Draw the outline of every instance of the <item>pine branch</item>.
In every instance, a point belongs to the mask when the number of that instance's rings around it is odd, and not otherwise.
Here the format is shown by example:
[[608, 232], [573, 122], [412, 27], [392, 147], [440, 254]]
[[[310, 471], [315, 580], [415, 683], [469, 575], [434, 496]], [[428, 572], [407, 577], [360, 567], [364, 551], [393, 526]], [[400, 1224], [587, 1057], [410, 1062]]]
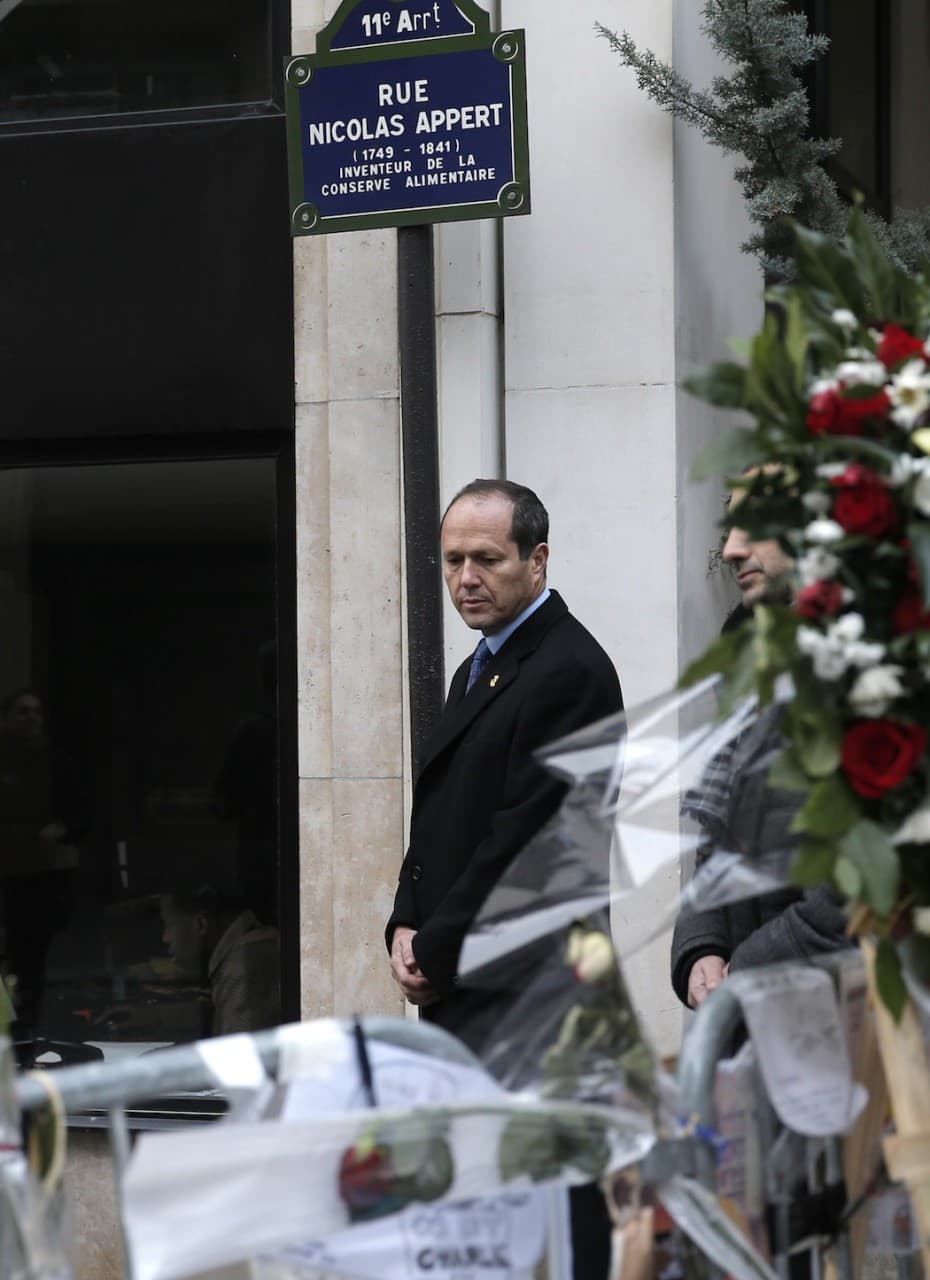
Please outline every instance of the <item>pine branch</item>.
[[[662, 109], [698, 129], [712, 145], [746, 160], [735, 171], [756, 230], [742, 248], [757, 255], [768, 278], [778, 280], [790, 270], [788, 254], [791, 232], [784, 215], [789, 214], [817, 230], [842, 237], [849, 209], [823, 163], [841, 148], [840, 138], [820, 139], [810, 137], [808, 99], [799, 72], [829, 51], [828, 37], [808, 34], [805, 17], [786, 8], [786, 0], [706, 0], [700, 27], [714, 49], [733, 69], [729, 75], [715, 75], [709, 90], [701, 90], [648, 50], [641, 50], [626, 30], [618, 35], [597, 22], [596, 31], [635, 74], [638, 86]], [[884, 246], [896, 261], [912, 270], [927, 255], [930, 244], [930, 210], [908, 215], [898, 214], [890, 226], [873, 214], [871, 219]]]

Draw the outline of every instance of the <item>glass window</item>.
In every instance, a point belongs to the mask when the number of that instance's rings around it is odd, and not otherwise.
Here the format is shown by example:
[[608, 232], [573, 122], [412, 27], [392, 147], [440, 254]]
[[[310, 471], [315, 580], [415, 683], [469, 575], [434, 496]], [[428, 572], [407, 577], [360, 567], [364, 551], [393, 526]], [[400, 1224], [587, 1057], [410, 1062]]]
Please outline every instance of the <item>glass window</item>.
[[0, 21], [0, 122], [50, 119], [264, 101], [271, 98], [270, 18], [268, 0], [14, 0], [14, 6]]
[[890, 7], [873, 0], [798, 0], [796, 7], [804, 10], [811, 30], [829, 36], [829, 53], [808, 67], [807, 80], [812, 106], [812, 127], [817, 136], [841, 138], [840, 151], [826, 165], [846, 198], [863, 196], [872, 207], [887, 216], [889, 209], [889, 91]]
[[880, 183], [878, 146], [879, 90], [876, 44], [877, 23], [876, 0], [843, 0], [843, 4], [831, 6], [829, 32], [831, 43], [828, 65], [828, 89], [827, 108], [830, 134], [843, 139], [836, 163], [844, 190], [860, 192], [873, 200], [878, 196]]
[[6, 469], [0, 472], [0, 611], [5, 621], [0, 651], [0, 932], [3, 984], [12, 1001], [21, 1062], [50, 1050], [66, 1061], [123, 1053], [230, 1031], [258, 1029], [280, 1021], [278, 899], [277, 636], [275, 459], [250, 458]]

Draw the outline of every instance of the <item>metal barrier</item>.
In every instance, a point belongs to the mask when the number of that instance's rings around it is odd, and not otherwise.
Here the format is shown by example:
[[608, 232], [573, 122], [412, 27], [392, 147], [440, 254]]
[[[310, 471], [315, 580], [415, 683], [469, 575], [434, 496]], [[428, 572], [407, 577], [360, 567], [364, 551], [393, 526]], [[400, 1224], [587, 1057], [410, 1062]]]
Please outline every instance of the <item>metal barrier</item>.
[[[109, 1119], [109, 1135], [121, 1223], [122, 1219], [122, 1182], [131, 1151], [126, 1109], [134, 1102], [175, 1091], [196, 1091], [216, 1088], [216, 1080], [195, 1042], [112, 1062], [95, 1062], [53, 1069], [48, 1075], [69, 1116], [91, 1108], [105, 1109]], [[429, 1023], [400, 1018], [370, 1017], [340, 1023], [350, 1033], [359, 1025], [365, 1037], [462, 1065], [481, 1066], [473, 1054], [452, 1036]], [[279, 1028], [253, 1034], [252, 1041], [270, 1078], [277, 1075], [282, 1044]], [[40, 1110], [49, 1103], [49, 1092], [36, 1078], [26, 1075], [16, 1079], [17, 1102], [24, 1112]], [[123, 1234], [126, 1280], [132, 1280], [132, 1259]], [[223, 1037], [209, 1043], [222, 1044]]]
[[[716, 1183], [716, 1154], [709, 1137], [718, 1130], [714, 1096], [718, 1062], [732, 1054], [734, 1041], [744, 1024], [739, 993], [752, 983], [752, 972], [731, 974], [698, 1008], [685, 1036], [679, 1056], [677, 1076], [679, 1110], [697, 1136], [692, 1137], [694, 1174], [711, 1190]], [[779, 1276], [787, 1280], [791, 1257], [803, 1250], [791, 1242], [792, 1197], [786, 1188], [776, 1186], [776, 1171], [767, 1167], [767, 1196], [770, 1207], [773, 1260]], [[845, 1195], [841, 1135], [823, 1139], [825, 1162], [823, 1186], [808, 1186], [809, 1196], [831, 1196], [834, 1201]], [[769, 1151], [783, 1129], [775, 1114], [757, 1069], [755, 1076], [755, 1102], [760, 1124], [762, 1149]], [[842, 1280], [853, 1280], [855, 1271], [849, 1235], [849, 1212], [842, 1213], [834, 1242], [837, 1271]], [[842, 966], [850, 963], [851, 952], [841, 952], [776, 966], [787, 972], [811, 963], [829, 972], [837, 981]]]

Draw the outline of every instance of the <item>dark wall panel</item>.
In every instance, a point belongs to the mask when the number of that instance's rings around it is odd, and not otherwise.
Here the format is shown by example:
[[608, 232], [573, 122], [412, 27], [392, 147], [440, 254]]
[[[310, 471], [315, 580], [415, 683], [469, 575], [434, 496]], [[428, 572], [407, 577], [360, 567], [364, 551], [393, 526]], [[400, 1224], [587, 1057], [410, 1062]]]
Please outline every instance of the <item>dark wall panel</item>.
[[278, 114], [236, 120], [0, 137], [0, 439], [291, 429], [293, 425], [293, 306], [284, 119]]

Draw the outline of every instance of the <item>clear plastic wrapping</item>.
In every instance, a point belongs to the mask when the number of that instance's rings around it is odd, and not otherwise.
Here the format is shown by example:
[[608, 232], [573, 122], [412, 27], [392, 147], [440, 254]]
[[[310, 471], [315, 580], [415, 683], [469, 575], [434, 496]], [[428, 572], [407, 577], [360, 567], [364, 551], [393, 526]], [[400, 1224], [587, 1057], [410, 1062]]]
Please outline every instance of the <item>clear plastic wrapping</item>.
[[0, 1274], [7, 1280], [71, 1280], [72, 1272], [68, 1255], [64, 1204], [56, 1175], [46, 1187], [40, 1185], [29, 1166], [21, 1141], [20, 1118], [15, 1096], [13, 1053], [7, 1036], [0, 1036]]

